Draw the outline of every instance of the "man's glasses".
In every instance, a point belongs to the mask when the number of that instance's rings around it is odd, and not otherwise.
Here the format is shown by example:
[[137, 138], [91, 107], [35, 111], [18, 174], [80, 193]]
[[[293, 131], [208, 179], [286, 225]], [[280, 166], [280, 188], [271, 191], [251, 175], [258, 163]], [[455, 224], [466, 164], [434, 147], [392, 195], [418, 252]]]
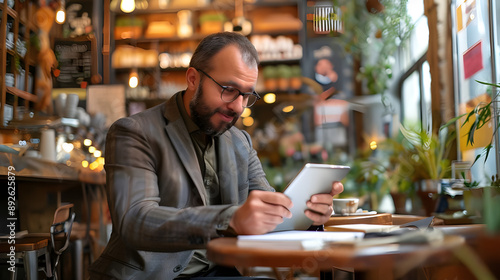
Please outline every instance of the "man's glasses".
[[237, 99], [240, 95], [243, 96], [243, 107], [248, 108], [255, 104], [256, 101], [260, 99], [260, 97], [257, 92], [253, 91], [253, 92], [244, 93], [238, 89], [231, 86], [224, 86], [220, 84], [214, 79], [209, 75], [207, 73], [200, 69], [195, 69], [198, 71], [202, 73], [209, 78], [219, 86], [222, 88], [221, 95], [221, 100], [227, 103], [233, 102], [233, 101]]

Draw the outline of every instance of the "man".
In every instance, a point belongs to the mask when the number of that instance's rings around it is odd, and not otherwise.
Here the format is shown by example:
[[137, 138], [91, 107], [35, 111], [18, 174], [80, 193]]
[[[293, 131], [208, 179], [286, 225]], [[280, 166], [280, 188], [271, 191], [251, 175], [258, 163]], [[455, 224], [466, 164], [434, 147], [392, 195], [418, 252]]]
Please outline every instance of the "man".
[[[178, 93], [165, 103], [130, 117], [119, 120], [110, 128], [106, 143], [106, 166], [108, 199], [113, 225], [113, 230], [107, 247], [90, 269], [92, 279], [169, 279], [205, 276], [237, 275], [236, 269], [216, 266], [207, 260], [204, 248], [212, 238], [242, 234], [261, 234], [271, 231], [286, 218], [290, 217], [291, 202], [284, 194], [275, 192], [267, 181], [248, 134], [233, 127], [245, 107], [251, 106], [259, 97], [254, 90], [258, 74], [258, 55], [248, 39], [235, 33], [224, 32], [207, 36], [197, 47], [186, 73], [187, 89]], [[337, 182], [332, 184], [331, 194], [319, 194], [311, 197], [306, 214], [317, 225], [322, 225], [328, 220], [332, 212], [332, 196], [343, 191], [343, 185]]]

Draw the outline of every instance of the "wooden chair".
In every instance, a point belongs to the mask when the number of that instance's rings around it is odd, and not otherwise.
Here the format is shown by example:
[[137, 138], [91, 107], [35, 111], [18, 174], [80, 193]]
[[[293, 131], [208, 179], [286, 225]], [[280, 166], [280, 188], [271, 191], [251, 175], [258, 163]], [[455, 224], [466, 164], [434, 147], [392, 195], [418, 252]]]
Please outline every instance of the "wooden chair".
[[[57, 279], [57, 266], [59, 263], [59, 257], [69, 245], [69, 240], [72, 226], [75, 216], [73, 209], [74, 204], [66, 204], [56, 209], [53, 222], [50, 228], [50, 233], [46, 234], [34, 233], [25, 235], [15, 239], [15, 245], [9, 243], [9, 239], [0, 240], [0, 258], [4, 264], [6, 259], [9, 265], [10, 279], [12, 280], [17, 278], [17, 266], [24, 266], [27, 280], [37, 280], [39, 271], [43, 271], [47, 278]], [[52, 264], [51, 254], [55, 255], [55, 262]], [[11, 250], [13, 245], [14, 250]]]
[[[50, 236], [52, 248], [53, 253], [56, 255], [54, 265], [50, 268], [53, 270], [46, 275], [53, 274], [54, 279], [57, 280], [57, 267], [61, 255], [67, 248], [70, 242], [71, 231], [75, 216], [75, 212], [73, 210], [73, 204], [67, 204], [58, 208], [55, 213], [53, 223], [50, 228]], [[62, 241], [62, 245], [59, 245], [60, 241], [56, 243], [56, 239]]]

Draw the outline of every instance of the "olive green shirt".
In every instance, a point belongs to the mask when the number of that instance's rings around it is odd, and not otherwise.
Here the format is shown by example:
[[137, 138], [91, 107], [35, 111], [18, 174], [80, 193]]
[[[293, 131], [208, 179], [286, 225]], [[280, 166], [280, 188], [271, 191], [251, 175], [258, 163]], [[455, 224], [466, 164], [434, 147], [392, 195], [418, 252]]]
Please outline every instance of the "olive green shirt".
[[[210, 205], [221, 204], [219, 186], [219, 182], [217, 172], [217, 161], [215, 147], [214, 143], [215, 139], [202, 132], [198, 126], [192, 121], [183, 105], [182, 96], [180, 93], [178, 96], [178, 105], [181, 116], [187, 128], [194, 146], [198, 161], [199, 162], [208, 199]], [[189, 264], [179, 276], [180, 277], [187, 277], [202, 271], [207, 270], [215, 265], [206, 258], [206, 250], [195, 250], [194, 254]]]

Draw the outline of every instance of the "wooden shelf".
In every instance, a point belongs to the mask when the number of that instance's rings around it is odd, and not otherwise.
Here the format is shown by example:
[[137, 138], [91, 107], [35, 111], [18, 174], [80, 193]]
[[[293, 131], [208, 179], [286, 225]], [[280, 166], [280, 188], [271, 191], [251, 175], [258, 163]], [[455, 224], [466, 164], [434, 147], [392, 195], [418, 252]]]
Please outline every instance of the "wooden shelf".
[[16, 54], [15, 50], [10, 48], [6, 47], [6, 52], [11, 55], [13, 56], [17, 55]]
[[117, 16], [131, 16], [138, 15], [159, 14], [168, 14], [175, 13], [182, 10], [189, 10], [193, 12], [206, 11], [210, 11], [214, 10], [219, 11], [234, 11], [234, 6], [226, 5], [222, 7], [217, 7], [213, 5], [208, 5], [204, 6], [200, 6], [182, 7], [175, 8], [157, 9], [149, 9], [141, 10], [137, 9], [130, 13], [125, 13], [121, 11], [114, 11], [113, 13]]
[[[200, 24], [200, 16], [212, 11], [224, 15], [230, 20], [234, 15], [235, 9], [234, 2], [221, 5], [210, 4], [200, 7], [179, 7], [163, 9], [156, 9], [136, 10], [129, 14], [118, 11], [111, 11], [106, 15], [110, 17], [110, 38], [113, 42], [111, 46], [110, 53], [121, 47], [129, 45], [139, 48], [156, 50], [160, 53], [166, 52], [172, 54], [194, 51], [196, 44], [209, 34], [200, 33], [204, 30]], [[270, 0], [262, 1], [258, 0], [250, 4], [245, 4], [244, 8], [245, 16], [251, 21], [259, 20], [259, 15], [265, 17], [278, 11], [279, 13], [289, 15], [298, 20], [301, 16], [299, 0]], [[149, 23], [157, 21], [168, 20], [177, 28], [176, 13], [181, 10], [190, 10], [192, 14], [191, 22], [194, 34], [188, 37], [179, 37], [174, 31], [170, 37], [146, 38], [145, 34]], [[187, 69], [182, 67], [162, 69], [159, 65], [152, 68], [140, 67], [136, 70], [150, 74], [157, 81], [165, 81], [177, 83], [181, 72]], [[136, 38], [115, 39], [114, 34], [115, 28], [114, 23], [118, 23], [121, 27], [125, 22], [117, 22], [126, 17], [134, 18], [144, 23], [140, 32], [136, 30], [130, 30], [135, 33]], [[250, 37], [256, 35], [285, 36], [291, 39], [296, 44], [304, 44], [301, 35], [302, 29], [293, 30], [286, 25], [286, 28], [274, 29], [269, 32], [261, 32], [256, 29], [246, 37]], [[127, 73], [132, 69], [127, 67], [121, 67], [111, 69], [111, 83], [125, 83], [128, 78]], [[261, 61], [260, 66], [284, 64], [291, 65], [301, 65], [302, 58], [290, 59], [267, 61]], [[300, 103], [300, 96], [282, 97]], [[161, 86], [159, 84], [156, 88], [150, 86], [152, 93]]]
[[[17, 18], [18, 14], [14, 9], [7, 7], [7, 14], [12, 17], [15, 18]], [[3, 0], [6, 1], [8, 0]]]
[[38, 97], [35, 95], [25, 91], [17, 89], [18, 88], [6, 86], [6, 90], [8, 94], [9, 93], [24, 99], [32, 102], [36, 102], [38, 101]]
[[[33, 22], [33, 13], [38, 6], [32, 1], [25, 1], [21, 3], [22, 0], [15, 0], [14, 8], [8, 7], [7, 0], [0, 4], [0, 10], [3, 18], [0, 22], [0, 76], [5, 77], [7, 73], [14, 73], [19, 66], [25, 74], [22, 76], [14, 74], [14, 79], [16, 84], [24, 85], [30, 88], [33, 82], [32, 78], [37, 70], [32, 68], [37, 66], [35, 59], [37, 50], [31, 44], [30, 38], [32, 33], [38, 31]], [[15, 87], [6, 86], [5, 81], [0, 88], [0, 128], [6, 126], [6, 118], [10, 120], [16, 120], [19, 115], [18, 107], [23, 107], [27, 110], [31, 111], [38, 99], [36, 95], [19, 89]], [[16, 50], [18, 41], [23, 41], [26, 48], [26, 52], [24, 56], [19, 55]], [[7, 39], [7, 23], [10, 27], [8, 32], [13, 34], [12, 48], [8, 48], [5, 43]], [[8, 107], [9, 114], [5, 114]], [[20, 63], [17, 63], [18, 58]]]
[[168, 42], [193, 41], [195, 41], [203, 39], [206, 35], [202, 34], [195, 34], [195, 35], [188, 37], [170, 37], [148, 38], [142, 37], [134, 39], [135, 38], [119, 39], [114, 39], [117, 44], [126, 44], [147, 43]]

